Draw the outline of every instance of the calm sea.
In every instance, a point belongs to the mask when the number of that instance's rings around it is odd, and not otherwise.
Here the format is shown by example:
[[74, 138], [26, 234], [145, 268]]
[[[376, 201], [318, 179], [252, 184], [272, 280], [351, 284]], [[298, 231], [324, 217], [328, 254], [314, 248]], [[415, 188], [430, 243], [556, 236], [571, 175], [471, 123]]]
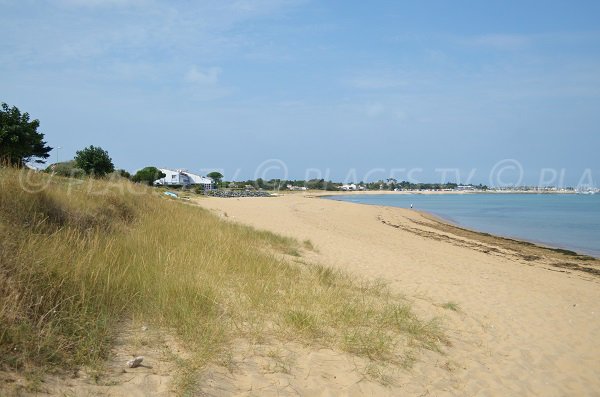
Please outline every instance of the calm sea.
[[414, 209], [430, 212], [455, 224], [471, 229], [567, 249], [582, 253], [600, 257], [600, 194], [591, 195], [567, 194], [440, 194], [433, 195], [421, 194], [399, 194], [397, 195], [361, 195], [331, 196], [330, 199], [375, 205], [381, 205], [408, 208], [412, 205]]

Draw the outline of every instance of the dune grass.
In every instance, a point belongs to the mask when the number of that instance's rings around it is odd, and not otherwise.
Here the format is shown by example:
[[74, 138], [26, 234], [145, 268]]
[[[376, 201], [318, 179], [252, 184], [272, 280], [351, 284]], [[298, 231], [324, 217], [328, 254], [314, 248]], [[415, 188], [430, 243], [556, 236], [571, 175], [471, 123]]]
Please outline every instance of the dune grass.
[[441, 305], [442, 308], [453, 311], [457, 312], [460, 311], [460, 306], [459, 304], [455, 302], [450, 301]]
[[[173, 332], [192, 354], [185, 371], [197, 370], [226, 351], [231, 340], [242, 337], [259, 343], [270, 339], [299, 340], [309, 345], [329, 346], [378, 361], [401, 363], [416, 348], [439, 350], [446, 338], [436, 321], [420, 321], [403, 299], [391, 294], [384, 284], [361, 281], [328, 267], [291, 261], [310, 246], [289, 238], [222, 220], [203, 209], [161, 196], [151, 189], [124, 181], [78, 181], [4, 168], [0, 173], [0, 369], [23, 371], [63, 369], [97, 365], [104, 361], [123, 320], [139, 320]], [[37, 188], [35, 192], [23, 190], [24, 182]]]

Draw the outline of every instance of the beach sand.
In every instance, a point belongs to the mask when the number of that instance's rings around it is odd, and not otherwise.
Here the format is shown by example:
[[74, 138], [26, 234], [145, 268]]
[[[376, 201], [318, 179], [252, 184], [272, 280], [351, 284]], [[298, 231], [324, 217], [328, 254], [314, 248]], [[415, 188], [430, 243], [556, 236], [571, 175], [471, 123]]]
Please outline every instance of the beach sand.
[[[361, 277], [386, 280], [394, 291], [405, 295], [423, 318], [441, 317], [451, 341], [443, 354], [427, 351], [421, 353], [412, 369], [396, 371], [388, 384], [380, 384], [362, 377], [366, 363], [327, 349], [313, 349], [288, 343], [277, 348], [278, 355], [260, 353], [265, 347], [247, 347], [241, 342], [233, 359], [237, 362], [236, 371], [228, 372], [215, 367], [208, 369], [203, 389], [209, 395], [399, 395], [460, 396], [481, 395], [600, 396], [600, 266], [598, 260], [570, 255], [520, 242], [472, 232], [443, 223], [416, 211], [327, 200], [304, 194], [291, 194], [279, 197], [230, 199], [206, 198], [195, 200], [198, 204], [213, 211], [225, 219], [312, 242], [316, 250], [303, 252], [303, 259], [339, 268]], [[456, 303], [458, 310], [449, 310], [443, 307], [448, 302]], [[279, 363], [286, 371], [266, 371]]]

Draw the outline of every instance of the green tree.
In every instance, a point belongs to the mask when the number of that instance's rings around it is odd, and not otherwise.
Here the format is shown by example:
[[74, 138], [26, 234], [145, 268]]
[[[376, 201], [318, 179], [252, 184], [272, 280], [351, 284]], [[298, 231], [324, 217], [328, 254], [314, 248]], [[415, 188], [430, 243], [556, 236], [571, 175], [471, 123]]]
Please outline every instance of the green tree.
[[76, 152], [75, 161], [78, 167], [84, 170], [89, 175], [97, 176], [101, 177], [114, 171], [114, 165], [107, 151], [104, 150], [100, 147], [94, 147], [93, 145]]
[[127, 179], [131, 179], [131, 174], [127, 171], [123, 169], [119, 169], [114, 172], [119, 175], [119, 176]]
[[215, 184], [219, 185], [221, 183], [223, 176], [224, 175], [219, 172], [215, 171], [208, 174], [207, 175], [207, 176], [215, 181]]
[[135, 182], [144, 182], [151, 186], [152, 186], [154, 181], [161, 178], [163, 178], [167, 175], [161, 171], [157, 168], [153, 166], [148, 166], [136, 172], [132, 179]]
[[33, 159], [38, 163], [43, 163], [45, 159], [49, 157], [49, 152], [53, 149], [47, 145], [44, 139], [44, 134], [37, 131], [39, 124], [39, 120], [35, 119], [31, 121], [28, 113], [21, 113], [19, 109], [14, 106], [11, 109], [6, 103], [2, 103], [0, 109], [0, 162], [12, 165], [21, 165]]

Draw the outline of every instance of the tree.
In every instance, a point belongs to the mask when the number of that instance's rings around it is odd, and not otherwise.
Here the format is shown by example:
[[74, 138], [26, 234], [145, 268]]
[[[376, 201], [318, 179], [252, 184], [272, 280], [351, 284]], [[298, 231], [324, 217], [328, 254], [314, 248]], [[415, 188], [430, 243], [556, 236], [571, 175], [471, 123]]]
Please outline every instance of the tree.
[[25, 113], [21, 114], [20, 110], [14, 106], [11, 109], [6, 103], [2, 103], [0, 110], [0, 162], [12, 165], [21, 165], [33, 159], [38, 163], [43, 163], [45, 159], [49, 157], [49, 152], [53, 149], [47, 145], [44, 139], [44, 134], [37, 131], [40, 123], [37, 119], [30, 121], [29, 114]]
[[114, 171], [114, 166], [108, 152], [99, 147], [94, 147], [93, 145], [76, 152], [75, 161], [78, 167], [84, 170], [87, 174], [95, 176], [103, 176]]
[[166, 177], [166, 174], [161, 171], [157, 168], [153, 166], [149, 166], [144, 168], [140, 170], [133, 176], [132, 180], [135, 182], [144, 182], [151, 186], [152, 186], [154, 181], [158, 179]]
[[119, 169], [114, 172], [121, 177], [128, 179], [131, 179], [131, 174], [127, 171], [123, 169]]
[[208, 174], [206, 175], [210, 178], [214, 180], [216, 184], [219, 184], [221, 181], [223, 177], [224, 176], [220, 173], [216, 171], [215, 171]]

